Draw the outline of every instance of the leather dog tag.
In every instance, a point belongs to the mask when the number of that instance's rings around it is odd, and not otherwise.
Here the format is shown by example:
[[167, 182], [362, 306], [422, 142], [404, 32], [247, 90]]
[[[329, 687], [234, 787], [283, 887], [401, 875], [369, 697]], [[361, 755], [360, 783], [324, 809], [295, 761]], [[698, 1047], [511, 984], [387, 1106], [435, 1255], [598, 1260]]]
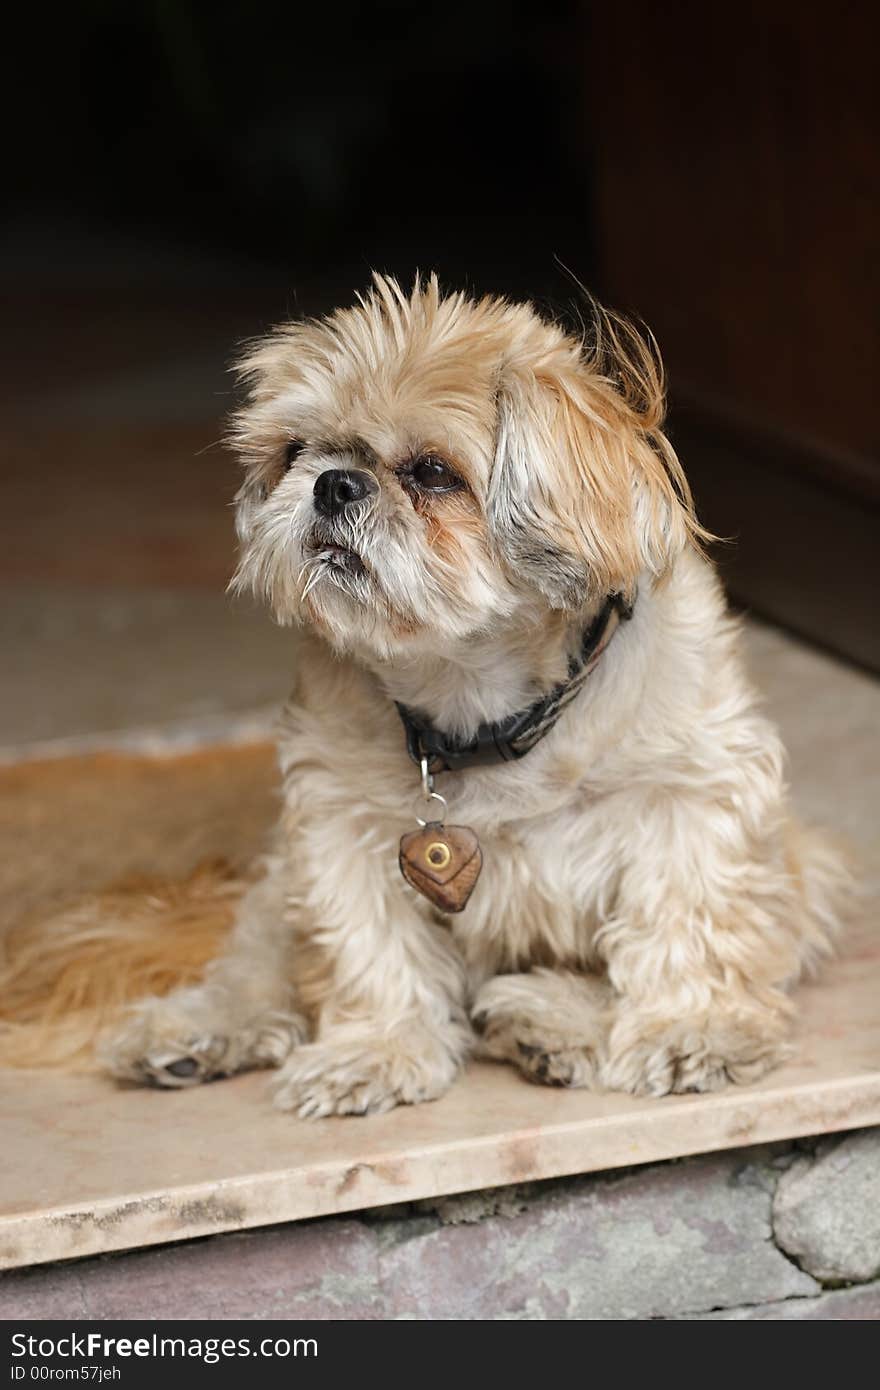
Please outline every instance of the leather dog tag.
[[447, 913], [456, 913], [464, 910], [482, 869], [482, 853], [477, 836], [470, 828], [431, 822], [422, 828], [404, 835], [400, 841], [399, 864], [404, 878], [438, 908]]

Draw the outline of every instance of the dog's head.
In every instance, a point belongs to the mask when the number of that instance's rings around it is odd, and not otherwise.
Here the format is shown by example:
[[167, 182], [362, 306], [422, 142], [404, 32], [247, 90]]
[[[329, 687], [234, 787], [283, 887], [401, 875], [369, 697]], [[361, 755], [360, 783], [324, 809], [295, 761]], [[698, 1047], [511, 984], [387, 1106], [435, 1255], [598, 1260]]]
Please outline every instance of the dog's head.
[[583, 341], [572, 338], [526, 305], [440, 293], [435, 277], [405, 295], [394, 281], [377, 276], [367, 297], [321, 321], [287, 323], [248, 351], [241, 364], [250, 397], [235, 419], [232, 437], [247, 470], [237, 501], [241, 559], [234, 583], [266, 596], [280, 622], [310, 621], [338, 648], [364, 647], [381, 656], [428, 650], [441, 651], [520, 615], [539, 620], [551, 609], [577, 614], [610, 592], [630, 593], [641, 575], [661, 579], [677, 553], [699, 534], [683, 472], [662, 430], [663, 380], [656, 354], [629, 325], [595, 306]]

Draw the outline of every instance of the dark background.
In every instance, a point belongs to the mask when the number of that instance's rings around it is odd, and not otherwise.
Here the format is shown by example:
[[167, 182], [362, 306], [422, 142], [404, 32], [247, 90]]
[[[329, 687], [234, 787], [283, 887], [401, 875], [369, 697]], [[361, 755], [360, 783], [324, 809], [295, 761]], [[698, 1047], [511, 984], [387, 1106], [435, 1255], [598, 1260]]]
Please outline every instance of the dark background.
[[32, 15], [10, 54], [5, 252], [1, 277], [11, 315], [6, 341], [7, 519], [0, 564], [11, 577], [164, 582], [190, 567], [217, 584], [233, 547], [206, 519], [230, 493], [234, 475], [210, 453], [229, 399], [222, 367], [236, 340], [291, 312], [323, 312], [349, 299], [375, 266], [404, 277], [436, 267], [445, 283], [533, 298], [564, 311], [574, 292], [564, 266], [617, 306], [645, 318], [657, 332], [671, 374], [671, 433], [692, 479], [704, 522], [730, 539], [718, 554], [736, 600], [855, 661], [880, 670], [880, 644], [874, 614], [880, 462], [877, 397], [878, 223], [873, 6], [845, 3], [833, 11], [801, 4], [504, 3], [313, 5], [142, 1], [76, 4]]

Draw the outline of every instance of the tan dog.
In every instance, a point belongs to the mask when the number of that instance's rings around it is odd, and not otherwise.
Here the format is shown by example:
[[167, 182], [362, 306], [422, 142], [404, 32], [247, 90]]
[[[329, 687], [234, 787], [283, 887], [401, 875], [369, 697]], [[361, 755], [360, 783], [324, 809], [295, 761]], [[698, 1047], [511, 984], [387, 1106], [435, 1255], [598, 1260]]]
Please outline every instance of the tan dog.
[[[687, 484], [662, 427], [663, 390], [657, 357], [630, 327], [596, 308], [586, 342], [576, 341], [526, 305], [440, 295], [435, 279], [407, 294], [380, 277], [368, 297], [320, 322], [286, 324], [250, 351], [242, 366], [251, 393], [234, 429], [247, 474], [237, 502], [241, 557], [236, 584], [265, 596], [280, 622], [303, 627], [297, 687], [285, 710], [280, 740], [285, 805], [264, 877], [245, 896], [228, 952], [211, 966], [203, 984], [138, 1004], [103, 1050], [116, 1075], [179, 1086], [259, 1065], [279, 1065], [277, 1103], [302, 1115], [369, 1112], [441, 1096], [475, 1046], [544, 1082], [660, 1094], [753, 1081], [781, 1058], [792, 1015], [788, 988], [831, 947], [846, 878], [833, 853], [791, 821], [785, 804], [781, 747], [742, 673], [738, 635], [700, 541]], [[415, 826], [420, 778], [396, 704], [403, 707], [416, 757], [429, 749], [451, 821], [474, 831], [482, 846], [483, 871], [463, 912], [446, 915], [400, 877], [397, 842]], [[515, 714], [526, 732], [509, 741]]]

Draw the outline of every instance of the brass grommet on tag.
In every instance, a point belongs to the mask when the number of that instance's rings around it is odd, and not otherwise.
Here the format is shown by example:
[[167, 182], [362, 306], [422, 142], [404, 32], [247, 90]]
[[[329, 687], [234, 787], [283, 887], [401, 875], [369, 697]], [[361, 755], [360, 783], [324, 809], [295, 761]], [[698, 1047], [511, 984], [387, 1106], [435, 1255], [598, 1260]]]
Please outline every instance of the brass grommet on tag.
[[439, 870], [444, 868], [449, 864], [451, 857], [451, 851], [448, 845], [440, 841], [435, 841], [428, 846], [425, 855], [426, 861], [434, 868]]

